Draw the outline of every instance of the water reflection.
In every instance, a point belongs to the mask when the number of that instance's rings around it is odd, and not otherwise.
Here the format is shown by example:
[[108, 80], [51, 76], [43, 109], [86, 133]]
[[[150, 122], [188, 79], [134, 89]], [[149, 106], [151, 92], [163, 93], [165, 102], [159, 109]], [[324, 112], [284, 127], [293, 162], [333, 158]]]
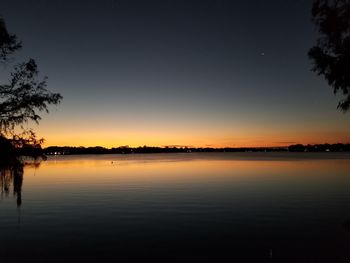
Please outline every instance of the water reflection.
[[38, 168], [41, 163], [36, 161], [31, 163], [25, 163], [17, 162], [13, 164], [2, 164], [0, 167], [0, 183], [1, 195], [1, 199], [9, 197], [11, 192], [12, 187], [12, 195], [16, 198], [16, 202], [18, 209], [22, 203], [22, 189], [23, 181], [24, 167], [33, 167]]
[[[339, 255], [350, 259], [350, 235], [341, 227], [350, 217], [350, 200], [349, 155], [287, 154], [254, 154], [190, 154], [70, 156], [50, 157], [47, 162], [27, 164], [21, 167], [4, 167], [0, 169], [1, 189], [3, 197], [15, 195], [19, 207], [23, 201], [21, 208], [16, 210], [12, 200], [4, 200], [0, 206], [0, 248], [1, 262], [17, 262], [29, 258], [45, 257], [49, 263], [59, 248], [62, 258], [57, 258], [57, 263], [73, 257], [79, 262], [108, 260], [116, 261], [125, 255], [129, 258], [131, 254], [143, 256], [162, 254], [162, 262], [168, 262], [168, 254], [177, 255], [181, 263], [188, 253], [199, 262], [198, 258], [213, 256], [218, 263], [218, 255], [234, 258], [244, 257], [246, 263], [250, 254], [255, 260], [249, 262], [269, 262], [273, 250], [273, 262], [286, 262], [286, 258], [304, 258], [315, 257], [334, 262], [333, 255]], [[310, 262], [291, 259], [287, 262]], [[23, 186], [23, 169], [26, 182]], [[17, 253], [20, 244], [22, 253]], [[4, 257], [1, 250], [6, 252]]]
[[2, 199], [9, 196], [11, 187], [13, 188], [13, 194], [16, 198], [17, 207], [20, 207], [22, 203], [22, 196], [21, 196], [23, 180], [23, 165], [18, 163], [18, 164], [8, 166], [4, 166], [0, 167], [0, 179], [1, 199]]

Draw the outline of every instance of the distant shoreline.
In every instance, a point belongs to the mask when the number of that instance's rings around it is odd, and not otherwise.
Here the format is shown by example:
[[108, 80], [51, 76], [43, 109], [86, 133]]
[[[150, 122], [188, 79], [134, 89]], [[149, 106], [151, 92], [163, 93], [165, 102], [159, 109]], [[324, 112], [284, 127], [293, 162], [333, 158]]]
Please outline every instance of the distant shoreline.
[[143, 153], [147, 154], [158, 153], [175, 153], [210, 152], [350, 152], [350, 144], [345, 144], [340, 143], [336, 144], [323, 144], [307, 145], [297, 144], [288, 146], [274, 147], [227, 147], [221, 148], [201, 147], [197, 148], [193, 147], [153, 147], [149, 146], [135, 147], [131, 147], [125, 146], [113, 148], [107, 148], [98, 146], [92, 147], [50, 146], [42, 150], [45, 155], [73, 155], [96, 154], [126, 154]]

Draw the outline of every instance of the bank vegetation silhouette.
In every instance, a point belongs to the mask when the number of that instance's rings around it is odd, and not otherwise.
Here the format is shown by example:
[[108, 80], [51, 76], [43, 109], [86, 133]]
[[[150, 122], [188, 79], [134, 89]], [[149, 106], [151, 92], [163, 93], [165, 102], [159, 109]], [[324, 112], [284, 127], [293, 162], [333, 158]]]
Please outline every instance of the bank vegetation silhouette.
[[26, 123], [33, 122], [38, 124], [41, 119], [40, 113], [44, 112], [48, 112], [48, 106], [51, 104], [59, 104], [63, 97], [58, 93], [54, 93], [47, 90], [47, 78], [39, 79], [38, 76], [39, 73], [37, 65], [34, 59], [30, 58], [26, 61], [15, 64], [13, 55], [22, 48], [22, 42], [18, 40], [17, 36], [8, 32], [4, 19], [0, 18], [0, 63], [13, 67], [8, 83], [0, 83], [0, 158], [5, 159], [14, 159], [18, 158], [18, 154], [31, 154], [36, 155], [41, 146], [43, 139], [38, 139], [34, 131], [25, 127]]
[[0, 83], [0, 186], [1, 198], [9, 196], [12, 188], [12, 193], [16, 197], [17, 207], [21, 206], [22, 200], [22, 194], [23, 170], [25, 163], [24, 155], [36, 159], [40, 157], [44, 158], [41, 146], [43, 139], [37, 139], [35, 132], [31, 129], [25, 128], [26, 123], [33, 122], [38, 124], [41, 119], [40, 113], [47, 112], [49, 104], [57, 104], [62, 100], [62, 96], [58, 93], [53, 93], [46, 89], [47, 83], [47, 78], [38, 79], [38, 67], [34, 59], [30, 58], [26, 61], [15, 64], [13, 55], [22, 48], [22, 42], [18, 40], [17, 36], [8, 32], [4, 19], [0, 17], [0, 64], [12, 67], [12, 71], [8, 82]]
[[335, 94], [340, 93], [343, 97], [338, 104], [338, 108], [344, 112], [348, 111], [350, 107], [350, 0], [314, 0], [312, 10], [312, 14], [313, 20], [317, 27], [319, 35], [316, 45], [310, 49], [308, 54], [313, 64], [313, 71], [319, 75], [323, 76], [330, 86], [332, 87]]

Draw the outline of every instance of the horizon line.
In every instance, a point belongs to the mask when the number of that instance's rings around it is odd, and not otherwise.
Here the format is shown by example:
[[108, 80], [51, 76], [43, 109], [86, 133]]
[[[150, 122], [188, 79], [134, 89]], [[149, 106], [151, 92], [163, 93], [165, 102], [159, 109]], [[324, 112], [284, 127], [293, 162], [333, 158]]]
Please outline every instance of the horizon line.
[[134, 146], [124, 145], [108, 147], [98, 145], [92, 146], [72, 146], [66, 145], [62, 146], [54, 145], [43, 147], [43, 149], [49, 148], [52, 147], [58, 147], [62, 148], [66, 147], [75, 148], [103, 148], [107, 149], [120, 148], [141, 148], [145, 147], [154, 148], [182, 148], [203, 149], [207, 148], [216, 149], [222, 149], [229, 148], [233, 149], [252, 148], [283, 148], [288, 147], [294, 145], [312, 146], [319, 145], [331, 145], [344, 144], [342, 145], [350, 144], [350, 142], [344, 142], [330, 143], [324, 142], [326, 143], [294, 143], [286, 145], [276, 146], [226, 146], [222, 147], [206, 146], [198, 146], [200, 147], [181, 145], [166, 145], [160, 146], [144, 145]]

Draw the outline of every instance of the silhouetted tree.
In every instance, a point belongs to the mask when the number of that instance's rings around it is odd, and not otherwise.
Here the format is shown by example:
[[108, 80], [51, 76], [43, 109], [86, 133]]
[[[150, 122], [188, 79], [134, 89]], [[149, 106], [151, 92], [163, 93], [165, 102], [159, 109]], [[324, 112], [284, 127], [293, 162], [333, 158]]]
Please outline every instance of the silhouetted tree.
[[308, 54], [314, 65], [313, 67], [313, 71], [320, 75], [324, 76], [330, 86], [333, 87], [335, 95], [338, 92], [342, 93], [344, 97], [338, 104], [338, 108], [345, 112], [349, 109], [350, 105], [350, 0], [314, 0], [312, 11], [313, 20], [317, 27], [320, 35], [315, 46], [310, 49]]
[[[38, 70], [37, 65], [34, 59], [29, 59], [28, 61], [15, 65], [9, 81], [9, 83], [0, 85], [0, 135], [1, 137], [10, 139], [13, 144], [20, 147], [24, 145], [41, 145], [42, 139], [38, 140], [32, 130], [25, 129], [23, 125], [30, 121], [39, 122], [41, 118], [39, 112], [48, 112], [48, 104], [57, 104], [61, 101], [62, 97], [59, 93], [52, 93], [46, 89], [46, 77], [42, 80], [38, 80]], [[9, 63], [9, 59], [12, 54], [21, 49], [22, 45], [18, 40], [16, 36], [8, 33], [4, 20], [0, 18], [0, 61], [3, 63]]]

